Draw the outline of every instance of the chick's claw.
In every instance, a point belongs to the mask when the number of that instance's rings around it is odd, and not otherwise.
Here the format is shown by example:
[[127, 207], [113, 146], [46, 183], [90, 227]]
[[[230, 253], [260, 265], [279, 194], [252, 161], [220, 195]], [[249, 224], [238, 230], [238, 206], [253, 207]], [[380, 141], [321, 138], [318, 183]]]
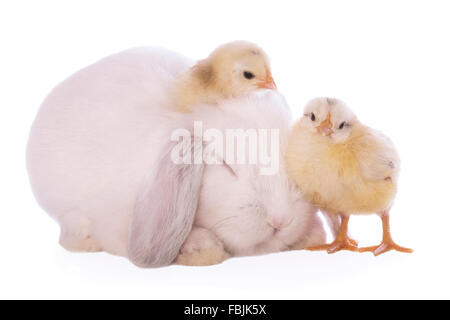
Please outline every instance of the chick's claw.
[[408, 248], [402, 247], [391, 241], [388, 242], [382, 242], [380, 245], [361, 248], [360, 247], [359, 252], [371, 252], [376, 256], [377, 256], [386, 252], [393, 250], [406, 253], [412, 253], [413, 251], [412, 249]]
[[358, 251], [357, 243], [355, 240], [348, 238], [344, 238], [346, 239], [337, 239], [331, 243], [329, 244], [307, 248], [307, 250], [314, 251], [323, 251], [325, 250], [330, 254], [343, 250], [354, 251]]
[[358, 251], [357, 243], [355, 246], [354, 242], [356, 241], [346, 238], [348, 239], [341, 240], [337, 240], [330, 244], [330, 246], [327, 251], [330, 254], [343, 250], [354, 251]]

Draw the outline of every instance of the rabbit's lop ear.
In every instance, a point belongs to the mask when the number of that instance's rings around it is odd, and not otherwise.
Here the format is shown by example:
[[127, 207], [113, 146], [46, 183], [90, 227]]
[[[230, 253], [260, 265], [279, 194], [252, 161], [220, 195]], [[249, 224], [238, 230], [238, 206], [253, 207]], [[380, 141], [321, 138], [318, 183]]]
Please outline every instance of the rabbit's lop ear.
[[[191, 231], [197, 206], [204, 168], [204, 164], [184, 164], [176, 164], [171, 157], [176, 143], [168, 144], [159, 160], [154, 176], [146, 181], [137, 199], [131, 220], [128, 245], [128, 257], [132, 262], [141, 267], [158, 267], [171, 264], [175, 259], [182, 245]], [[196, 155], [202, 151], [198, 144], [189, 142], [189, 146], [185, 146], [184, 153], [190, 152], [191, 159], [195, 159]]]

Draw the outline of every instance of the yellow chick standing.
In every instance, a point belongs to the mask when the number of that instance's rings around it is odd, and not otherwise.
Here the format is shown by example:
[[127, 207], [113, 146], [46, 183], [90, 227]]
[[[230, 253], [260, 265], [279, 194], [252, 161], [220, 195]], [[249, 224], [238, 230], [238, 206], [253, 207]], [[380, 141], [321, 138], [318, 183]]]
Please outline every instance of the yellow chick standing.
[[183, 112], [190, 112], [189, 106], [204, 103], [215, 104], [220, 99], [236, 97], [243, 95], [255, 89], [261, 88], [270, 89], [277, 89], [272, 76], [268, 57], [264, 51], [255, 44], [245, 41], [236, 41], [225, 44], [219, 47], [210, 54], [208, 58], [199, 61], [191, 68], [184, 73], [180, 75], [175, 84], [175, 97], [178, 111]]
[[[306, 197], [329, 215], [338, 215], [341, 220], [340, 229], [335, 239], [331, 244], [310, 248], [310, 250], [326, 250], [330, 253], [345, 250], [365, 252], [369, 251], [377, 255], [392, 250], [411, 253], [411, 249], [402, 247], [396, 244], [391, 237], [389, 222], [389, 212], [396, 194], [399, 171], [400, 159], [391, 141], [379, 132], [360, 123], [352, 111], [345, 104], [338, 100], [327, 98], [318, 98], [313, 100], [305, 107], [304, 116], [293, 126], [286, 155], [286, 162], [289, 175], [293, 178]], [[383, 225], [383, 239], [380, 245], [358, 249], [357, 242], [348, 237], [348, 223], [350, 214], [369, 214], [376, 213], [381, 217]]]

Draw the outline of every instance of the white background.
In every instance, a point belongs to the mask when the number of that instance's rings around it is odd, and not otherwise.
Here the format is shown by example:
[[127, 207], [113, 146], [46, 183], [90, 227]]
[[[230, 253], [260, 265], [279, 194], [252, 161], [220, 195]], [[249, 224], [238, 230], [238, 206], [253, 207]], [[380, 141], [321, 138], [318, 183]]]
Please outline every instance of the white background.
[[[333, 298], [450, 298], [450, 262], [448, 234], [450, 222], [449, 199], [450, 51], [450, 5], [445, 1], [247, 1], [71, 1], [0, 1], [0, 298], [239, 298], [248, 299]], [[217, 266], [197, 268], [175, 266], [146, 270], [137, 268], [125, 259], [105, 254], [77, 254], [66, 252], [57, 243], [59, 228], [37, 205], [30, 190], [25, 168], [24, 153], [29, 129], [41, 101], [56, 84], [77, 70], [109, 54], [136, 46], [156, 45], [167, 47], [197, 59], [204, 57], [219, 44], [236, 39], [246, 39], [260, 44], [271, 57], [274, 76], [280, 90], [286, 97], [296, 115], [300, 114], [305, 102], [316, 96], [334, 96], [346, 101], [364, 123], [382, 130], [393, 139], [399, 150], [403, 163], [399, 193], [392, 212], [392, 231], [398, 243], [416, 249], [412, 255], [391, 252], [375, 258], [370, 253], [360, 254], [344, 252], [331, 255], [321, 252], [287, 252], [258, 257], [236, 258]], [[362, 246], [378, 243], [381, 237], [381, 225], [376, 216], [353, 217], [349, 229]]]

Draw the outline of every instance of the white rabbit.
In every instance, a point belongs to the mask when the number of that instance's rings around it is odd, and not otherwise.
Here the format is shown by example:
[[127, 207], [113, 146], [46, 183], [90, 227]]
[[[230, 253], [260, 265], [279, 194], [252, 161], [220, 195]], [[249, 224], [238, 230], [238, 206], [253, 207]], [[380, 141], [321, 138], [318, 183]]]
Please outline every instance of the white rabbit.
[[[285, 175], [283, 154], [291, 114], [284, 100], [277, 92], [259, 92], [247, 97], [220, 102], [217, 107], [198, 106], [191, 115], [180, 115], [168, 108], [174, 104], [170, 92], [175, 76], [192, 65], [192, 61], [178, 54], [159, 48], [142, 48], [130, 50], [108, 57], [80, 71], [55, 88], [41, 106], [31, 131], [27, 153], [27, 165], [33, 191], [39, 203], [61, 226], [60, 245], [71, 251], [103, 251], [127, 257], [140, 267], [154, 267], [167, 265], [175, 261], [181, 264], [200, 265], [219, 263], [230, 256], [259, 254], [321, 244], [325, 242], [325, 234], [315, 208], [305, 201]], [[280, 129], [279, 172], [273, 175], [261, 175], [259, 164], [175, 164], [170, 157], [175, 143], [169, 140], [175, 129], [184, 128], [190, 131], [195, 139], [202, 139], [192, 132], [194, 120], [201, 120], [204, 128], [215, 128], [222, 132], [228, 128]], [[201, 151], [194, 148], [190, 152], [196, 154]]]

